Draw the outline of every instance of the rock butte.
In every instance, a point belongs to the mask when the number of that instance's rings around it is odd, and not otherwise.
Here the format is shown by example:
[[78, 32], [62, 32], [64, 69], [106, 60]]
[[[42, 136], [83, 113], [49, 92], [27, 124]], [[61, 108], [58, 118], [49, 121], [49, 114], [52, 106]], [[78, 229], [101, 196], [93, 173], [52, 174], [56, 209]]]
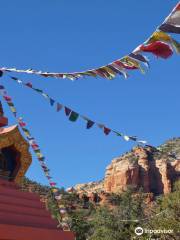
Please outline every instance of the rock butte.
[[[131, 185], [137, 188], [142, 188], [145, 193], [153, 193], [153, 195], [167, 194], [171, 192], [173, 183], [180, 177], [180, 139], [178, 138], [169, 141], [164, 145], [162, 145], [162, 152], [158, 152], [155, 148], [149, 147], [135, 147], [129, 152], [123, 155], [112, 160], [111, 164], [107, 166], [105, 174], [104, 180], [85, 184], [78, 184], [74, 187], [79, 193], [84, 191], [90, 194], [93, 192], [103, 193], [101, 192], [110, 193], [120, 193], [125, 190]], [[171, 154], [174, 149], [176, 153]], [[170, 147], [167, 152], [167, 146]]]

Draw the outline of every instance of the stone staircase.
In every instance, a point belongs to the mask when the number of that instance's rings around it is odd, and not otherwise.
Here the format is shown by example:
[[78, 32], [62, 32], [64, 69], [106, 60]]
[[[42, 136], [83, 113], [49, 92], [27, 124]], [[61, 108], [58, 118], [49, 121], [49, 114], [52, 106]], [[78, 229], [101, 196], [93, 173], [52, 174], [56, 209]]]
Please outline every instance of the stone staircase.
[[4, 179], [0, 179], [0, 240], [57, 240], [72, 240], [75, 238], [71, 232], [66, 232], [57, 229], [57, 223], [51, 216], [49, 212], [45, 210], [44, 204], [40, 201], [39, 196], [34, 193], [22, 192], [19, 188], [14, 182], [10, 182]]

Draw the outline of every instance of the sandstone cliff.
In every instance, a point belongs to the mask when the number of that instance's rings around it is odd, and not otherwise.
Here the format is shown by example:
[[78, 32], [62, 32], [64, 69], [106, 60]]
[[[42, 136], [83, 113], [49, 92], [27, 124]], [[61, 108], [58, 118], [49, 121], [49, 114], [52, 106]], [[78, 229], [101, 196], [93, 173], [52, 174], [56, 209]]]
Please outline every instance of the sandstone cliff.
[[159, 147], [160, 151], [157, 151], [156, 149], [149, 146], [145, 147], [135, 147], [129, 152], [123, 155], [112, 160], [111, 164], [106, 168], [105, 177], [102, 181], [76, 185], [75, 188], [78, 192], [86, 191], [87, 193], [94, 192], [119, 193], [127, 189], [127, 187], [131, 185], [137, 188], [142, 188], [144, 192], [148, 193], [150, 192], [156, 195], [164, 193], [165, 194], [171, 192], [173, 182], [180, 177], [180, 138], [175, 138], [168, 141], [164, 144]]

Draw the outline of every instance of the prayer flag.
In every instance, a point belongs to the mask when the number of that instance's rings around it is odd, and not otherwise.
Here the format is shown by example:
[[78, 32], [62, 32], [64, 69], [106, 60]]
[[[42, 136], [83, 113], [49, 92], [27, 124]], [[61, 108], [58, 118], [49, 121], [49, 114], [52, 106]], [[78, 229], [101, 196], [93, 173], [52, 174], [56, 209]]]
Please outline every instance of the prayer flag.
[[180, 34], [180, 26], [177, 26], [166, 23], [162, 24], [159, 28], [160, 30], [165, 32], [172, 33]]
[[140, 54], [136, 53], [138, 54], [132, 53], [128, 55], [130, 56], [130, 57], [142, 62], [147, 63], [149, 66], [149, 62], [148, 59], [144, 56]]
[[147, 43], [149, 44], [150, 43], [158, 41], [162, 41], [170, 44], [173, 46], [177, 53], [180, 53], [180, 44], [174, 39], [169, 35], [166, 33], [161, 31], [158, 31], [154, 32], [152, 36], [150, 38]]
[[161, 31], [172, 33], [178, 33], [176, 34], [180, 33], [180, 3], [178, 3], [176, 7], [175, 7], [170, 15], [166, 18], [164, 22], [159, 28]]
[[129, 141], [130, 140], [129, 136], [125, 135], [122, 137], [127, 141]]
[[72, 111], [69, 118], [70, 121], [74, 122], [78, 119], [79, 115], [79, 114], [73, 111]]
[[64, 107], [66, 116], [69, 116], [72, 111], [70, 108], [66, 107]]
[[137, 141], [137, 137], [135, 136], [129, 136], [129, 139], [133, 141]]
[[105, 135], [108, 135], [111, 131], [112, 130], [106, 127], [104, 127], [104, 131]]
[[25, 127], [26, 125], [26, 123], [21, 121], [19, 121], [19, 125], [22, 127]]
[[59, 103], [57, 103], [57, 112], [59, 112], [63, 107], [63, 105]]
[[[25, 84], [27, 86], [31, 88], [32, 88], [32, 84], [29, 82]], [[38, 90], [36, 89], [35, 89], [36, 91]]]
[[9, 102], [9, 101], [13, 101], [12, 100], [10, 96], [3, 95], [5, 96], [3, 96], [5, 100]]
[[50, 97], [50, 102], [51, 106], [53, 106], [55, 102], [55, 100], [51, 98]]
[[113, 130], [114, 133], [118, 136], [123, 136], [123, 134]]
[[89, 129], [96, 123], [90, 120], [89, 121], [88, 119], [86, 128]]
[[50, 182], [50, 183], [51, 186], [55, 186], [58, 185], [54, 182]]
[[62, 195], [57, 195], [59, 196], [55, 196], [55, 199], [60, 200], [62, 199]]
[[140, 46], [140, 50], [146, 52], [150, 52], [158, 57], [160, 57], [165, 59], [169, 57], [173, 54], [172, 48], [167, 44], [163, 42], [157, 41], [146, 45], [142, 45]]

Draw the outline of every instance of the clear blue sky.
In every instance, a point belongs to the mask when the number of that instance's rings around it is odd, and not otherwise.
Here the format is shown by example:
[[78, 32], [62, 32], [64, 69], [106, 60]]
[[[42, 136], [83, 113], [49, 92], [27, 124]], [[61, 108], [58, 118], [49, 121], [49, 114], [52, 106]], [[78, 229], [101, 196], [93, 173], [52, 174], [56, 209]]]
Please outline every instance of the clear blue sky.
[[[0, 19], [1, 24], [0, 65], [4, 66], [22, 68], [32, 68], [47, 71], [77, 71], [106, 64], [128, 53], [145, 40], [165, 18], [176, 4], [177, 0], [153, 0], [149, 1], [97, 0], [86, 1], [82, 0], [34, 0], [28, 1], [18, 0], [14, 1], [2, 0]], [[122, 132], [132, 135], [136, 135], [147, 140], [155, 146], [172, 137], [180, 137], [180, 113], [179, 109], [180, 95], [180, 82], [179, 71], [180, 57], [175, 54], [168, 60], [161, 60], [151, 57], [151, 67], [145, 76], [133, 71], [128, 81], [119, 76], [113, 80], [86, 78], [74, 82], [64, 79], [41, 78], [23, 74], [18, 76], [25, 80], [32, 81], [35, 86], [43, 89], [51, 96], [79, 112]], [[103, 178], [105, 169], [112, 159], [131, 149], [132, 144], [112, 135], [105, 137], [101, 131], [95, 127], [89, 130], [85, 130], [85, 123], [79, 119], [76, 123], [70, 123], [62, 112], [56, 113], [42, 97], [28, 89], [22, 87], [4, 77], [1, 80], [7, 88], [20, 114], [28, 124], [33, 136], [37, 139], [45, 156], [52, 175], [59, 186], [69, 186], [79, 183], [97, 180]], [[35, 157], [33, 157], [33, 163], [26, 176], [45, 184], [47, 182]], [[10, 124], [14, 124], [15, 120], [6, 105], [4, 105]], [[177, 35], [176, 40], [180, 39]]]

